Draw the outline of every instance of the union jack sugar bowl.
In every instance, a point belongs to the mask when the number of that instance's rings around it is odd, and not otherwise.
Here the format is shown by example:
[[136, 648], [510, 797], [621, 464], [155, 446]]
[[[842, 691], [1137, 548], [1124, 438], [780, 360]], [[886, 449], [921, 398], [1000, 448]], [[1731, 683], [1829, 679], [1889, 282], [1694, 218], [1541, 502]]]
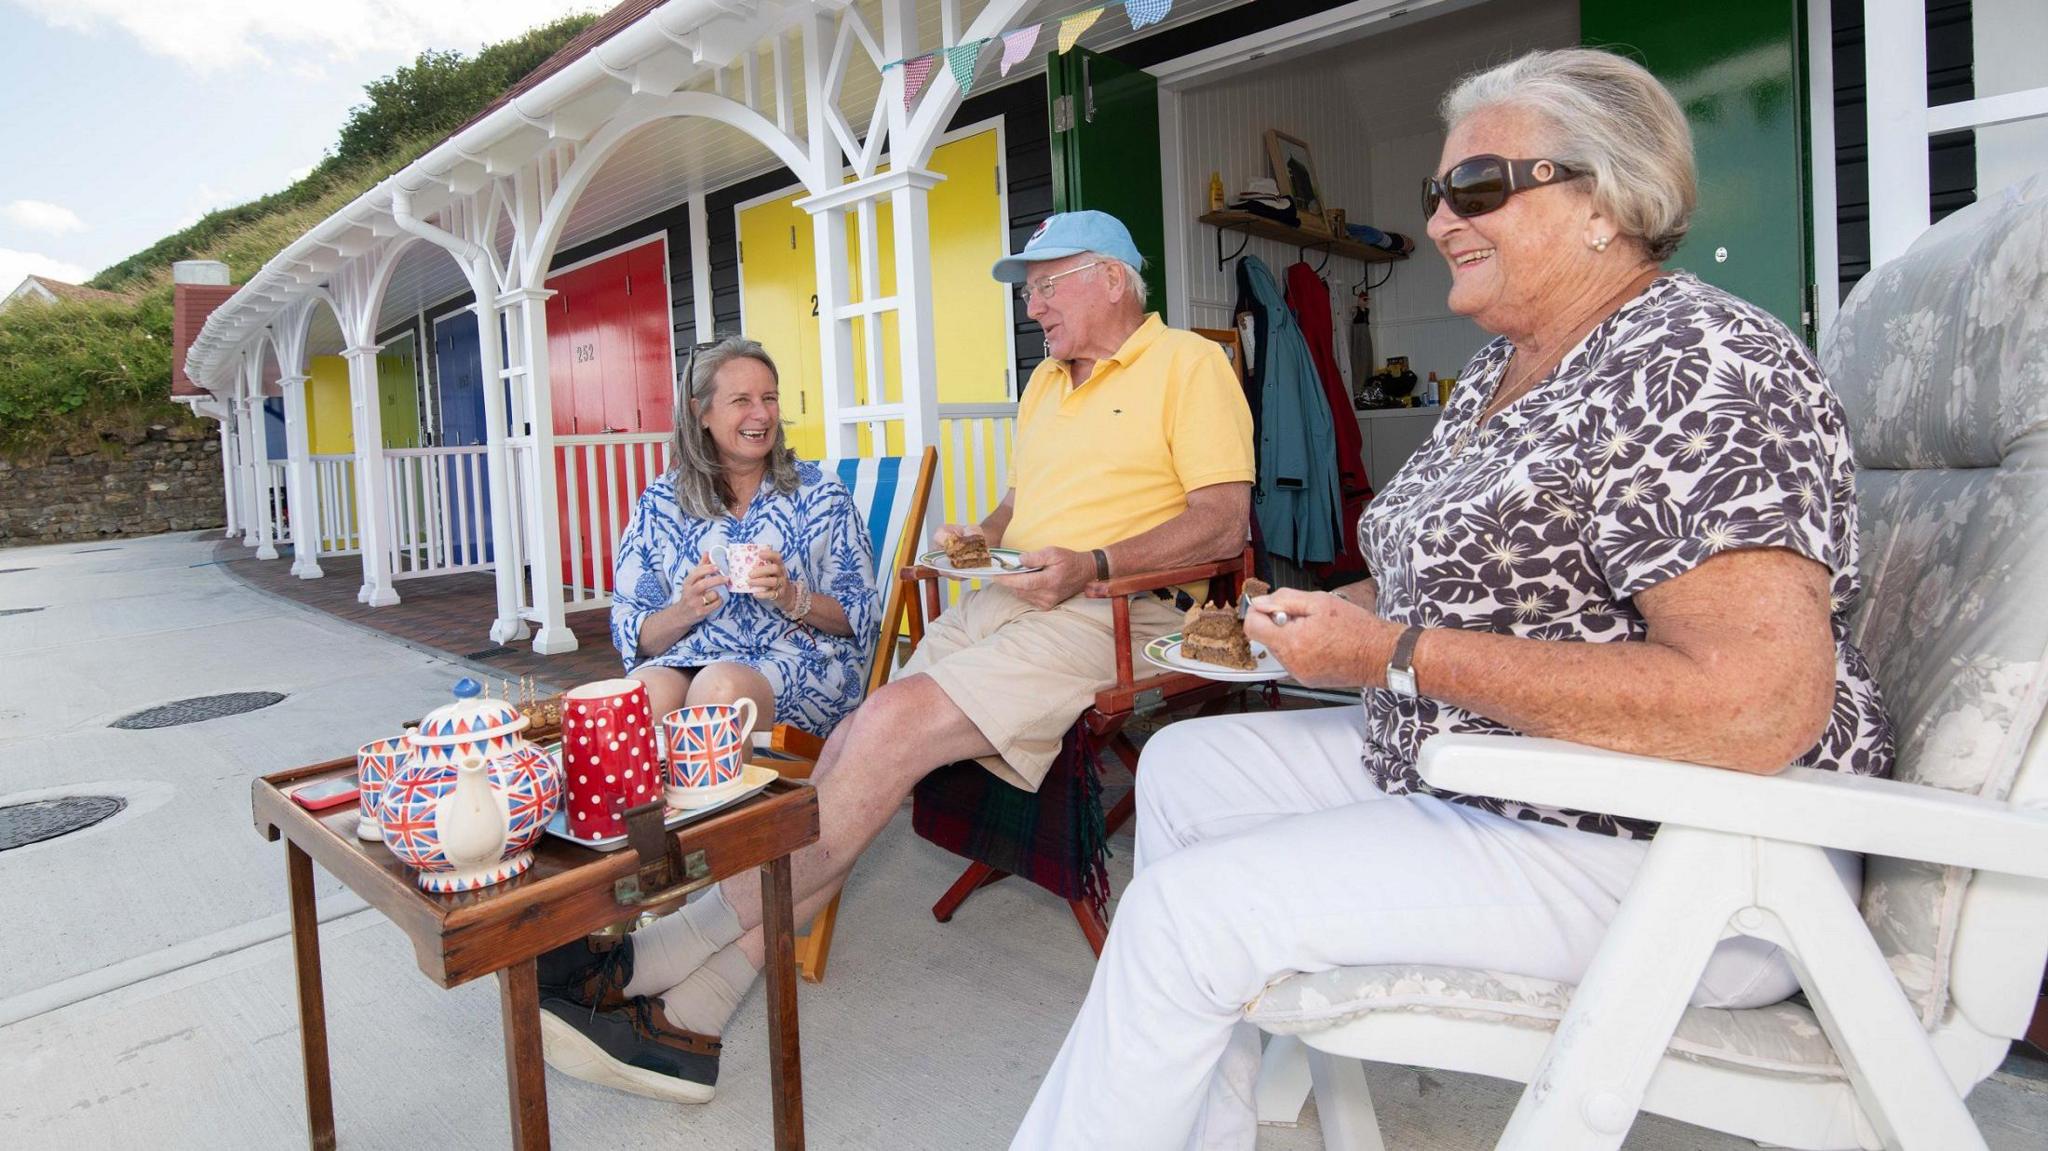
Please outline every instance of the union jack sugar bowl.
[[481, 686], [466, 677], [455, 685], [455, 701], [429, 714], [407, 738], [413, 751], [385, 786], [379, 813], [385, 844], [418, 873], [417, 880], [426, 891], [441, 893], [471, 891], [510, 879], [524, 872], [532, 863], [531, 849], [560, 801], [561, 779], [557, 760], [518, 734], [530, 724], [510, 703], [481, 697]]

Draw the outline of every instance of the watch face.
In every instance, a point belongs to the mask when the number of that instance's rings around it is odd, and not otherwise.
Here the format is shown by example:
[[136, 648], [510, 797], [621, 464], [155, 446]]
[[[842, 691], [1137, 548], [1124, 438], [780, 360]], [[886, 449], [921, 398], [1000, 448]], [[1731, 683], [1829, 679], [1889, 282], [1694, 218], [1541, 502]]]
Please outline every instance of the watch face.
[[1390, 667], [1387, 672], [1387, 685], [1390, 690], [1402, 695], [1412, 697], [1416, 695], [1415, 678], [1412, 669], [1396, 669]]

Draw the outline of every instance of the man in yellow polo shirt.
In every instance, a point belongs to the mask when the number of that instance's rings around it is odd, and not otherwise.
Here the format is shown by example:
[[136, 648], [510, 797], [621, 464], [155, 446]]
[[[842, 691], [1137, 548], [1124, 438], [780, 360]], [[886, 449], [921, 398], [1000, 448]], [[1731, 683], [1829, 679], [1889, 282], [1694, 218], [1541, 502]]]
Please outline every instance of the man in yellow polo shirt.
[[[1015, 468], [1003, 501], [977, 528], [942, 526], [939, 539], [976, 531], [1043, 570], [992, 579], [931, 624], [912, 659], [831, 734], [815, 771], [821, 838], [793, 858], [797, 923], [808, 922], [835, 894], [854, 863], [920, 780], [943, 765], [974, 758], [1010, 783], [1035, 791], [1057, 755], [1063, 733], [1116, 674], [1111, 605], [1079, 596], [1088, 582], [1120, 573], [1176, 568], [1235, 556], [1246, 542], [1255, 469], [1249, 406], [1220, 348], [1197, 335], [1168, 328], [1145, 308], [1140, 255], [1122, 223], [1101, 212], [1074, 212], [1050, 217], [1020, 253], [996, 263], [994, 277], [1020, 286], [1029, 315], [1043, 327], [1051, 356], [1035, 371], [1019, 406]], [[658, 1098], [701, 1103], [713, 1095], [720, 1033], [764, 960], [759, 879], [749, 870], [603, 956], [574, 943], [543, 957], [550, 981], [601, 1007], [622, 1001], [633, 1025], [601, 1043], [576, 1043], [558, 1059], [550, 1034], [550, 1063], [572, 1075]], [[1134, 648], [1175, 629], [1182, 615], [1171, 604], [1143, 595], [1129, 605]], [[672, 988], [661, 1000], [634, 999]], [[681, 1064], [668, 1048], [690, 1052]]]
[[[1079, 597], [1087, 582], [1120, 573], [1164, 569], [1228, 558], [1245, 546], [1255, 468], [1250, 411], [1228, 362], [1213, 341], [1168, 327], [1145, 307], [1140, 255], [1121, 221], [1101, 212], [1085, 211], [1051, 216], [1020, 253], [997, 263], [995, 278], [1018, 284], [1029, 315], [1043, 327], [1050, 352], [1026, 386], [1017, 414], [1015, 463], [1004, 500], [978, 527], [943, 526], [937, 539], [972, 533], [1022, 553], [1021, 562], [1044, 571], [992, 580], [934, 623], [897, 679], [919, 674], [932, 680], [993, 749], [974, 757], [1001, 779], [1034, 791], [1059, 752], [1062, 735], [1115, 673], [1110, 603]], [[1171, 603], [1143, 595], [1130, 603], [1134, 649], [1178, 626], [1182, 615]]]

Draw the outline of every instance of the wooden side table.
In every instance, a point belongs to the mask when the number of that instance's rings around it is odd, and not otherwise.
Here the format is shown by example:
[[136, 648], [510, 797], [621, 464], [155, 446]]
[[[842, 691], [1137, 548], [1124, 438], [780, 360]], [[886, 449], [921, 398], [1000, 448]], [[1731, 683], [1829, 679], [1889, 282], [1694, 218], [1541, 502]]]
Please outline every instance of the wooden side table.
[[287, 794], [298, 786], [356, 771], [353, 757], [276, 773], [254, 781], [252, 802], [255, 826], [268, 840], [285, 839], [310, 1139], [315, 1150], [336, 1147], [312, 866], [315, 861], [407, 932], [422, 972], [446, 989], [495, 972], [500, 983], [514, 1148], [539, 1150], [550, 1147], [535, 956], [645, 912], [672, 911], [690, 893], [751, 867], [762, 869], [774, 1148], [791, 1151], [804, 1146], [790, 855], [819, 838], [816, 792], [808, 785], [781, 779], [747, 802], [666, 833], [678, 859], [689, 859], [688, 880], [644, 904], [621, 904], [614, 885], [640, 871], [640, 856], [630, 847], [603, 854], [546, 835], [536, 846], [533, 867], [514, 880], [475, 892], [439, 896], [421, 890], [408, 869], [381, 844], [356, 839], [357, 810], [351, 805], [315, 814], [294, 803]]

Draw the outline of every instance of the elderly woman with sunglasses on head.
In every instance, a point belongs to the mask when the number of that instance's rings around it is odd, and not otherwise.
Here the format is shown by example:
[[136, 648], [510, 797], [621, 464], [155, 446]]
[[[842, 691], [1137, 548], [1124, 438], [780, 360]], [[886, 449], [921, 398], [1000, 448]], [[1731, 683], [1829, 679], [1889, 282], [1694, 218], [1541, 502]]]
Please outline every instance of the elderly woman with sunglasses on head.
[[[849, 491], [815, 464], [797, 459], [783, 438], [776, 367], [759, 342], [728, 336], [695, 350], [685, 374], [689, 393], [676, 414], [671, 467], [642, 493], [620, 538], [610, 630], [632, 678], [645, 682], [656, 718], [680, 706], [754, 699], [763, 725], [772, 716], [823, 737], [860, 702], [879, 615], [869, 536]], [[759, 547], [746, 594], [735, 593], [716, 558], [720, 549], [745, 544]]]
[[[1168, 726], [1143, 749], [1134, 870], [1087, 998], [1014, 1143], [1023, 1148], [1252, 1147], [1258, 1038], [1243, 1014], [1274, 978], [1340, 966], [1408, 964], [1491, 970], [1569, 983], [1581, 978], [1656, 829], [1643, 822], [1435, 791], [1415, 770], [1422, 743], [1439, 732], [1517, 732], [1740, 771], [1773, 772], [1791, 763], [1874, 775], [1889, 770], [1893, 742], [1875, 685], [1845, 626], [1858, 593], [1851, 457], [1836, 399], [1799, 339], [1763, 310], [1662, 265], [1684, 236], [1696, 191], [1689, 127], [1669, 93], [1640, 66], [1601, 51], [1538, 52], [1462, 81], [1445, 99], [1443, 164], [1425, 191], [1429, 233], [1451, 269], [1450, 307], [1498, 335], [1468, 364], [1433, 436], [1369, 505], [1359, 536], [1376, 578], [1327, 594], [1282, 590], [1253, 601], [1246, 628], [1304, 684], [1362, 688], [1363, 706], [1204, 719]], [[1714, 954], [1694, 999], [1704, 1005], [1754, 1007], [1795, 990], [1789, 964], [1769, 945], [1737, 937]], [[1844, 884], [1858, 882], [1857, 860], [1842, 859]]]
[[[632, 678], [645, 683], [656, 718], [680, 706], [755, 701], [761, 722], [779, 719], [823, 737], [859, 705], [865, 691], [864, 672], [880, 626], [869, 536], [853, 498], [841, 482], [795, 456], [783, 438], [775, 364], [758, 342], [727, 336], [694, 349], [683, 376], [688, 392], [676, 410], [671, 467], [641, 494], [621, 536], [617, 558], [610, 630]], [[735, 944], [688, 968], [680, 983], [662, 976], [661, 954], [692, 934], [680, 915], [638, 932], [636, 945], [598, 952], [581, 939], [542, 955], [538, 961], [547, 1063], [572, 1077], [672, 1102], [704, 1103], [714, 1096], [721, 1032], [737, 998], [753, 981], [754, 967]], [[747, 543], [760, 549], [743, 594], [713, 558]], [[636, 972], [635, 953], [655, 958]]]

